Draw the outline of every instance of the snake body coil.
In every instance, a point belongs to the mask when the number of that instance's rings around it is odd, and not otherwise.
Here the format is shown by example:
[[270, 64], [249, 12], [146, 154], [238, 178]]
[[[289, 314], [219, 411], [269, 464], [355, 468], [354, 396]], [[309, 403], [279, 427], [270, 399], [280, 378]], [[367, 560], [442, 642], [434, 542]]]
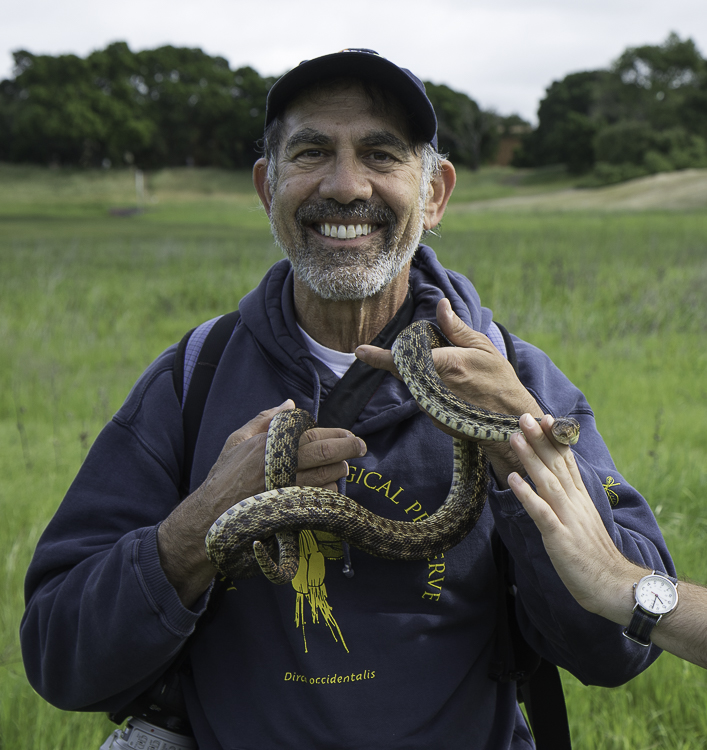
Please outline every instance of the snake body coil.
[[[299, 437], [316, 423], [306, 411], [296, 409], [278, 413], [271, 422], [266, 445], [266, 491], [242, 501], [231, 507], [214, 522], [205, 539], [207, 555], [217, 569], [232, 579], [250, 578], [261, 570], [273, 583], [285, 583], [295, 577], [299, 559], [297, 532], [306, 529], [333, 533], [343, 541], [374, 556], [397, 560], [414, 560], [430, 558], [455, 546], [472, 530], [482, 512], [487, 492], [486, 458], [476, 442], [453, 438], [454, 460], [452, 482], [448, 497], [434, 514], [418, 522], [392, 520], [376, 515], [344, 495], [323, 488], [295, 486]], [[505, 441], [519, 429], [519, 417], [490, 412], [460, 400], [442, 383], [434, 367], [430, 349], [451, 344], [428, 321], [416, 321], [400, 333], [393, 345], [392, 352], [396, 367], [421, 408], [436, 419], [468, 437], [483, 440]], [[575, 421], [557, 419], [553, 428], [554, 436], [563, 443], [576, 443], [579, 427]]]

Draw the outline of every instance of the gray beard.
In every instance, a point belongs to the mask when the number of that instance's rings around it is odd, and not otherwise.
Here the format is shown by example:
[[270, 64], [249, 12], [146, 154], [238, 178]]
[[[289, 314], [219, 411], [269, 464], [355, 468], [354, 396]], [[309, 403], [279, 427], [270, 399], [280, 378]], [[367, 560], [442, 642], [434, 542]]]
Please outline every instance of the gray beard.
[[[411, 240], [401, 245], [403, 239], [397, 236], [397, 220], [394, 213], [386, 206], [373, 206], [366, 204], [352, 207], [339, 205], [332, 200], [305, 204], [295, 213], [300, 232], [299, 240], [295, 246], [287, 246], [283, 241], [276, 222], [271, 219], [271, 227], [275, 241], [290, 261], [296, 276], [313, 292], [324, 299], [335, 301], [360, 300], [376, 295], [401, 273], [411, 260], [417, 248], [423, 229], [422, 211], [420, 211], [419, 225]], [[370, 240], [378, 246], [373, 252], [357, 253], [345, 249], [334, 251], [318, 245], [307, 228], [323, 217], [333, 219], [343, 224], [368, 222], [387, 225], [385, 236]]]

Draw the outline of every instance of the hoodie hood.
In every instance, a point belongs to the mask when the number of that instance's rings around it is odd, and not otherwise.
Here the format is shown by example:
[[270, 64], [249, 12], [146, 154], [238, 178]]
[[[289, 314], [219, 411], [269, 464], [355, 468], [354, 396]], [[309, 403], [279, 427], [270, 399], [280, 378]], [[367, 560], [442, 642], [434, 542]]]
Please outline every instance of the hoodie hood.
[[[239, 306], [243, 325], [247, 328], [261, 354], [299, 390], [309, 396], [309, 403], [297, 403], [316, 414], [319, 400], [325, 398], [338, 381], [337, 377], [322, 363], [311, 355], [297, 327], [294, 302], [294, 272], [288, 260], [282, 260], [272, 266], [257, 288], [243, 298]], [[415, 309], [413, 319], [436, 321], [436, 306], [443, 297], [447, 297], [457, 315], [468, 325], [478, 331], [486, 333], [492, 319], [491, 311], [481, 306], [478, 293], [467, 278], [443, 267], [430, 247], [420, 244], [411, 265], [409, 281]], [[384, 380], [385, 397], [378, 406], [385, 412], [403, 410], [396, 416], [402, 418], [416, 412], [417, 408], [407, 388], [392, 376]], [[379, 399], [374, 396], [361, 415], [362, 422], [374, 419], [369, 429], [379, 429], [382, 412], [372, 413]], [[359, 423], [356, 430], [362, 435], [367, 432]], [[392, 413], [385, 416], [385, 422], [394, 417]]]

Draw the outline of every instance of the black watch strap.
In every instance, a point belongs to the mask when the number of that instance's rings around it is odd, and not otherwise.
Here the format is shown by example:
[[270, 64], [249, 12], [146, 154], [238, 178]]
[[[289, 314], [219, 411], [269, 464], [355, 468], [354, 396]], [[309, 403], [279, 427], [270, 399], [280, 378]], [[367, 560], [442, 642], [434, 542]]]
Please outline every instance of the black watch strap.
[[633, 611], [632, 618], [629, 625], [623, 632], [626, 637], [642, 646], [647, 647], [651, 645], [650, 634], [660, 618], [660, 615], [650, 614], [644, 611], [640, 606], [636, 605]]

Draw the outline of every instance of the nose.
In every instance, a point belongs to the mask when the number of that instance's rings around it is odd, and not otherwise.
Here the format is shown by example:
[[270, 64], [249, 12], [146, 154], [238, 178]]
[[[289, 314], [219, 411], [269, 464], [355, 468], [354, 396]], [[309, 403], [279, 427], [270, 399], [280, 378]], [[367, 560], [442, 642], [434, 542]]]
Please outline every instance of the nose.
[[319, 186], [320, 196], [324, 199], [333, 199], [344, 206], [357, 200], [366, 201], [372, 196], [372, 187], [364, 166], [360, 164], [354, 155], [340, 153], [331, 162], [327, 172], [322, 179]]

